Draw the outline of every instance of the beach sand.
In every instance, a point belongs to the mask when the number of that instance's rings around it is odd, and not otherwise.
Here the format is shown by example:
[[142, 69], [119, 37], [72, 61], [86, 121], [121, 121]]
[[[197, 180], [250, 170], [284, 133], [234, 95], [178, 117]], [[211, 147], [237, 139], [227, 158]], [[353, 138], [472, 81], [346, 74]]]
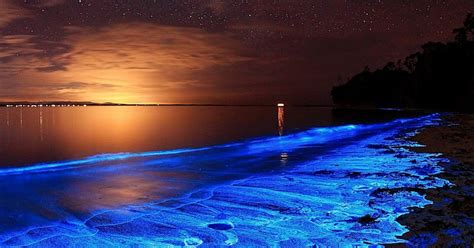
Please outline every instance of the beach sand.
[[474, 247], [474, 169], [474, 115], [458, 114], [444, 116], [444, 125], [425, 128], [412, 139], [426, 147], [411, 148], [418, 152], [441, 153], [452, 161], [443, 165], [444, 172], [436, 176], [449, 180], [453, 185], [433, 189], [423, 190], [427, 199], [434, 203], [423, 208], [415, 208], [409, 213], [398, 218], [399, 222], [411, 230], [401, 238], [411, 241], [408, 245], [418, 243], [423, 243], [436, 247]]

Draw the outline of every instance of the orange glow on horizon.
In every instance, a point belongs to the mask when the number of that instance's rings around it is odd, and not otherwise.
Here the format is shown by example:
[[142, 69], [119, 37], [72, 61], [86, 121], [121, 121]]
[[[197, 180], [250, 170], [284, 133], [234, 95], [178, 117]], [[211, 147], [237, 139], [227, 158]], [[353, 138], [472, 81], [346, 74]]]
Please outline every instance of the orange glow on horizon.
[[[239, 43], [225, 34], [212, 34], [197, 28], [171, 27], [140, 23], [114, 25], [100, 30], [84, 28], [70, 27], [67, 42], [72, 44], [72, 50], [68, 53], [57, 56], [54, 60], [58, 68], [48, 68], [50, 61], [37, 58], [30, 58], [26, 61], [20, 57], [9, 63], [18, 65], [10, 75], [10, 80], [18, 81], [21, 86], [20, 92], [13, 92], [21, 95], [21, 97], [4, 97], [5, 100], [50, 101], [90, 101], [100, 103], [144, 104], [193, 102], [202, 94], [207, 92], [206, 86], [194, 78], [216, 66], [229, 65], [251, 59], [239, 55]], [[28, 46], [29, 37], [9, 37], [11, 43]]]

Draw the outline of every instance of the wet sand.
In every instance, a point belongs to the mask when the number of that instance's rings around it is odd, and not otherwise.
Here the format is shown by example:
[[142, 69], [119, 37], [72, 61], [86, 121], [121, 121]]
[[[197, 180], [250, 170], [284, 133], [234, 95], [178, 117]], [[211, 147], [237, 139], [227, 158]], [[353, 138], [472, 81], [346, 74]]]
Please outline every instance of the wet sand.
[[428, 127], [412, 138], [415, 141], [426, 146], [411, 149], [418, 152], [441, 153], [452, 162], [442, 164], [444, 172], [435, 176], [451, 181], [452, 185], [447, 185], [441, 188], [423, 189], [421, 193], [426, 194], [426, 198], [434, 203], [423, 208], [413, 208], [411, 213], [400, 216], [397, 220], [402, 224], [408, 227], [410, 231], [401, 237], [409, 241], [408, 246], [414, 246], [421, 243], [433, 247], [474, 247], [474, 169], [474, 115], [453, 114], [444, 116], [444, 125]]

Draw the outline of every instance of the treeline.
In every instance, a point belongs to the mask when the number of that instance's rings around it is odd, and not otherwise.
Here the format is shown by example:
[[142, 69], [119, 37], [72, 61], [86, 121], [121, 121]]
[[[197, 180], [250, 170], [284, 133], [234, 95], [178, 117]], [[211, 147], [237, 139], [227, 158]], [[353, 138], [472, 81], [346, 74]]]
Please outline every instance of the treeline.
[[343, 85], [334, 87], [331, 92], [334, 103], [338, 105], [353, 106], [364, 106], [410, 108], [426, 108], [465, 111], [474, 111], [474, 18], [472, 14], [468, 14], [462, 27], [454, 29], [454, 41], [445, 44], [441, 43], [430, 42], [422, 46], [422, 51], [408, 56], [404, 61], [390, 62], [383, 68], [371, 72], [368, 67], [362, 72], [356, 75]]

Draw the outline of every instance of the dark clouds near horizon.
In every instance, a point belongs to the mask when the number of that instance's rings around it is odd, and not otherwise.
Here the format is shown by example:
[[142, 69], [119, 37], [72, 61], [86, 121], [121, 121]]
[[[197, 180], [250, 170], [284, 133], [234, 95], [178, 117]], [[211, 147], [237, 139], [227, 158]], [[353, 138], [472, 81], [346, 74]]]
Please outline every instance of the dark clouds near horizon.
[[111, 0], [0, 0], [0, 101], [29, 100], [85, 100], [101, 102], [183, 102], [212, 103], [271, 103], [278, 102], [325, 104], [330, 102], [329, 90], [341, 78], [346, 79], [366, 66], [379, 67], [391, 60], [401, 59], [418, 49], [421, 44], [428, 41], [445, 41], [452, 38], [451, 30], [460, 25], [467, 12], [474, 11], [474, 2], [469, 0], [449, 1], [376, 1], [356, 0], [352, 1], [282, 0], [229, 1], [215, 0], [143, 0], [139, 1]]

